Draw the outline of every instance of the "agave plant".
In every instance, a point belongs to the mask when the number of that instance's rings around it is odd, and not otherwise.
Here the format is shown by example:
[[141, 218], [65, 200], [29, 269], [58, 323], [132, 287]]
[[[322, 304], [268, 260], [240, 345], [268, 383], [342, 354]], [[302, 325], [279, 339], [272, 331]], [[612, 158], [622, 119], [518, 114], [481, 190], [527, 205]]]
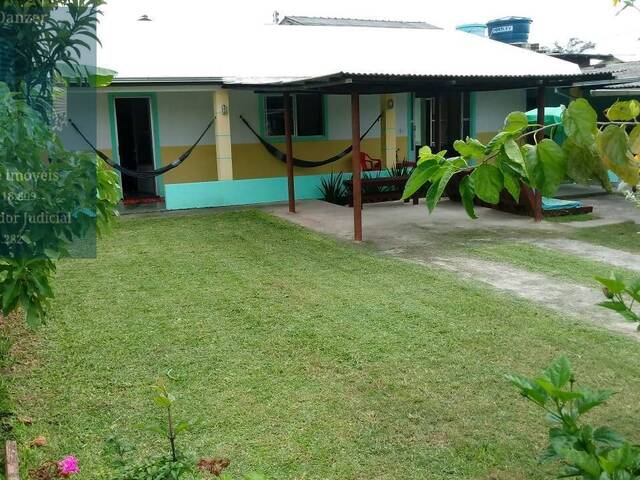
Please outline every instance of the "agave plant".
[[348, 201], [347, 198], [347, 194], [343, 179], [344, 175], [343, 172], [336, 173], [332, 171], [330, 175], [322, 177], [320, 186], [318, 187], [322, 195], [322, 199], [327, 202], [342, 205], [346, 205]]

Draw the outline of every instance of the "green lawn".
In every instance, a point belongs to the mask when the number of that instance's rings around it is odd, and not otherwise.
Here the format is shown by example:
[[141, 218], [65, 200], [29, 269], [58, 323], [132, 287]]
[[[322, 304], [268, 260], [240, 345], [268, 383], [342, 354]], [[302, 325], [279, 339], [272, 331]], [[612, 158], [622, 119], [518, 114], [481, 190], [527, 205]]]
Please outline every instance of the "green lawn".
[[80, 457], [84, 469], [78, 479], [98, 479], [108, 464], [102, 453], [104, 438], [115, 431], [137, 444], [142, 453], [159, 447], [152, 435], [135, 427], [139, 422], [152, 423], [158, 416], [147, 387], [169, 368], [176, 377], [177, 417], [198, 420], [198, 427], [183, 440], [197, 455], [230, 457], [233, 473], [259, 469], [274, 479], [549, 479], [549, 468], [537, 466], [536, 457], [547, 439], [544, 417], [507, 386], [502, 374], [515, 371], [533, 375], [560, 353], [572, 358], [580, 381], [587, 385], [612, 388], [620, 393], [591, 417], [637, 437], [640, 426], [637, 407], [640, 397], [640, 344], [594, 329], [439, 271], [375, 255], [364, 247], [358, 248], [301, 230], [258, 212], [121, 220], [113, 235], [100, 242], [98, 261], [64, 261], [55, 283], [57, 295], [48, 324], [32, 340], [16, 346], [20, 361], [13, 383], [20, 416], [33, 418], [33, 425], [18, 431], [22, 445], [40, 434], [47, 438], [48, 446], [23, 456], [31, 462], [73, 453]]
[[639, 277], [638, 272], [631, 270], [614, 267], [608, 264], [596, 261], [587, 260], [575, 255], [536, 246], [532, 244], [517, 242], [498, 242], [486, 245], [476, 245], [468, 248], [467, 252], [483, 259], [501, 263], [507, 263], [528, 271], [540, 273], [550, 277], [566, 280], [587, 286], [598, 287], [598, 282], [593, 278], [597, 276], [608, 276], [611, 271], [616, 271], [628, 278]]
[[625, 250], [634, 253], [640, 253], [640, 225], [634, 222], [626, 222], [618, 224], [596, 227], [592, 227], [581, 229], [577, 229], [571, 234], [570, 238], [584, 241], [617, 249]]

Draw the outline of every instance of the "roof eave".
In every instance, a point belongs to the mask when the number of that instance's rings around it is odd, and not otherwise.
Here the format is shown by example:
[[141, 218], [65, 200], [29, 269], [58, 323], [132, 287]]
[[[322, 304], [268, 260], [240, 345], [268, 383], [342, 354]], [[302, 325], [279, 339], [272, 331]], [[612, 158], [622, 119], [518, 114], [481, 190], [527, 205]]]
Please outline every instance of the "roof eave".
[[224, 82], [222, 77], [136, 77], [118, 78], [116, 77], [112, 83], [113, 86], [137, 86], [146, 85], [150, 86], [173, 85], [202, 85], [221, 86]]

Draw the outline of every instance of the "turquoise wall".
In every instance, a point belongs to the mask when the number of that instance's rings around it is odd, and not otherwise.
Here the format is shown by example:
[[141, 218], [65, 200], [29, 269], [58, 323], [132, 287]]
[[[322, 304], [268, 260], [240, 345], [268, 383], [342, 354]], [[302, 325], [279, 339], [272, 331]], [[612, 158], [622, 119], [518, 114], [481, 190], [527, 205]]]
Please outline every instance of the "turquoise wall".
[[[231, 180], [191, 183], [169, 184], [165, 186], [166, 209], [171, 210], [255, 204], [288, 201], [287, 177], [282, 177], [257, 179]], [[296, 200], [320, 199], [322, 196], [318, 188], [323, 177], [327, 177], [330, 175], [311, 175], [295, 177], [295, 186]], [[350, 175], [344, 174], [344, 180], [349, 179]]]

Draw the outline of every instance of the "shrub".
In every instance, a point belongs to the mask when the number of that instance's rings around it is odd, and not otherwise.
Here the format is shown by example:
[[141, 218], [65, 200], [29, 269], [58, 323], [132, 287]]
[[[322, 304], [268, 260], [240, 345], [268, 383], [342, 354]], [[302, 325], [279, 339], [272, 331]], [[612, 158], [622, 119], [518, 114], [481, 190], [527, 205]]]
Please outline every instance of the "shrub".
[[322, 195], [322, 199], [327, 202], [339, 205], [346, 205], [348, 202], [346, 189], [344, 185], [344, 176], [343, 172], [335, 173], [332, 171], [330, 175], [322, 177], [320, 186], [318, 187]]
[[570, 364], [567, 358], [562, 357], [552, 363], [539, 377], [529, 378], [518, 375], [507, 375], [507, 379], [520, 391], [521, 395], [545, 411], [547, 418], [551, 423], [549, 431], [549, 445], [540, 457], [543, 462], [562, 462], [562, 467], [558, 478], [581, 478], [585, 480], [631, 480], [640, 478], [640, 448], [624, 439], [621, 434], [606, 426], [596, 427], [582, 422], [582, 416], [591, 410], [607, 401], [613, 393], [609, 390], [576, 389], [576, 380]]

